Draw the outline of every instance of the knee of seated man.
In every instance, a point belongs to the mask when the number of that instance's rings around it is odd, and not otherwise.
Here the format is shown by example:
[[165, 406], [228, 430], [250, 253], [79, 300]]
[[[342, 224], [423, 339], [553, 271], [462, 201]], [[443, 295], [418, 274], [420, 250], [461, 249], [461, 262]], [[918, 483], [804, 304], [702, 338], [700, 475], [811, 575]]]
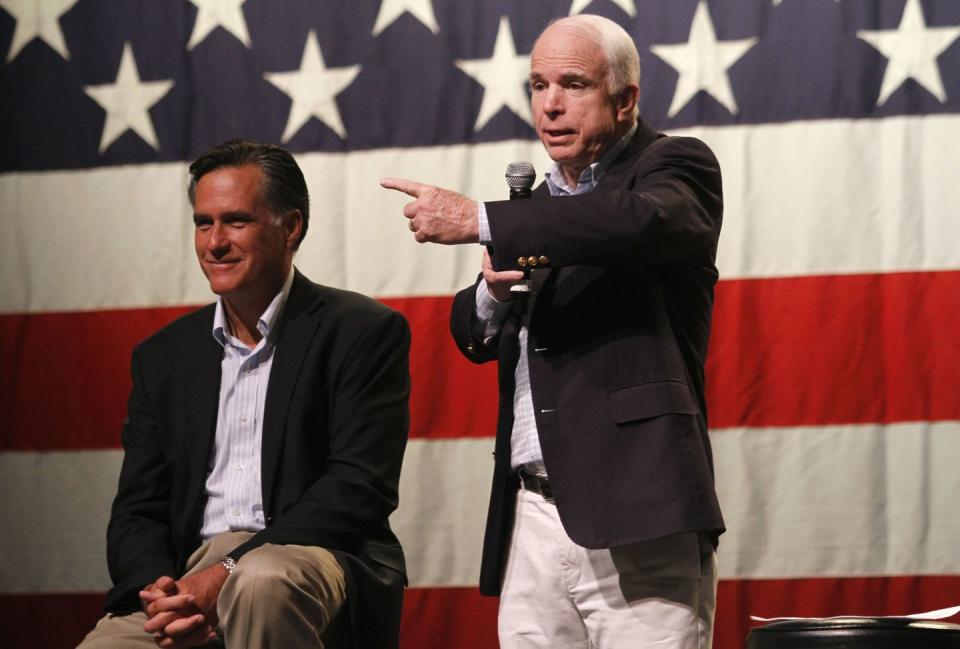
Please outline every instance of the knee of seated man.
[[248, 596], [274, 598], [293, 592], [299, 593], [307, 592], [338, 607], [344, 597], [345, 584], [343, 570], [330, 552], [321, 548], [311, 548], [268, 544], [250, 551], [239, 560], [228, 581], [237, 595], [241, 597]]

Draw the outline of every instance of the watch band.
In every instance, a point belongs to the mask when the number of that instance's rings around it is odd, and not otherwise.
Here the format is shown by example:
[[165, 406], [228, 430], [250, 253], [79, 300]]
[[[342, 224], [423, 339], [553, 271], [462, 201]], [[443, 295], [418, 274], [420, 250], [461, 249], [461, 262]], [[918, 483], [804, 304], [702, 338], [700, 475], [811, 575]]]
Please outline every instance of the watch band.
[[228, 574], [232, 574], [233, 571], [236, 566], [236, 560], [232, 557], [230, 555], [226, 555], [217, 562], [227, 570]]

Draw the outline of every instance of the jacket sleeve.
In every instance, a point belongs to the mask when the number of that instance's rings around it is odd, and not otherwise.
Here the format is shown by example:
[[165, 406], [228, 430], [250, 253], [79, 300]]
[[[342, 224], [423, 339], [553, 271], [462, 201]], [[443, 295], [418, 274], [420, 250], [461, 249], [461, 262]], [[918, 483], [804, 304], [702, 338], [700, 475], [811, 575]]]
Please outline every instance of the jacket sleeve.
[[117, 493], [113, 505], [107, 535], [108, 568], [114, 585], [107, 599], [106, 608], [114, 611], [139, 609], [138, 591], [162, 575], [176, 576], [176, 561], [172, 541], [170, 513], [170, 486], [172, 482], [168, 464], [156, 433], [156, 413], [151, 403], [142, 368], [140, 351], [135, 349], [131, 365], [133, 387], [128, 402], [128, 412], [122, 431], [123, 458]]
[[722, 211], [722, 193], [719, 163], [705, 144], [695, 138], [668, 137], [656, 141], [632, 163], [626, 179], [606, 185], [603, 178], [596, 191], [576, 196], [535, 198], [527, 201], [498, 201], [486, 203], [494, 251], [493, 265], [498, 270], [516, 269], [520, 258], [547, 258], [541, 264], [557, 267], [577, 265], [640, 267], [652, 264], [712, 257], [719, 234]]
[[[460, 291], [455, 295], [451, 311], [450, 325], [451, 333], [458, 348], [467, 359], [475, 363], [483, 363], [497, 358], [497, 341], [500, 332], [498, 328], [494, 330], [489, 329], [486, 322], [480, 320], [477, 315], [476, 302], [476, 295], [477, 287], [483, 280], [481, 275], [476, 283]], [[500, 303], [494, 309], [510, 309], [510, 303]], [[494, 319], [498, 317], [495, 310]]]

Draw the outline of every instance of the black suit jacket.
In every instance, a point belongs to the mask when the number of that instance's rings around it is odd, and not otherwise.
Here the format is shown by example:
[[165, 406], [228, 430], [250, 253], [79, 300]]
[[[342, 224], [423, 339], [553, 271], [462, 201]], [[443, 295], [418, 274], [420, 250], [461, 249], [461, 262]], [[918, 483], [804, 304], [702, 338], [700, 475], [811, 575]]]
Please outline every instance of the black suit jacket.
[[[265, 543], [322, 546], [334, 552], [346, 572], [348, 612], [354, 620], [356, 646], [378, 648], [396, 646], [405, 570], [402, 550], [386, 519], [397, 506], [399, 473], [407, 437], [409, 380], [408, 366], [409, 330], [402, 315], [360, 294], [315, 285], [297, 271], [279, 325], [265, 405], [261, 450], [263, 502], [267, 527], [231, 553], [236, 558]], [[132, 360], [133, 385], [122, 435], [124, 458], [108, 531], [108, 563], [114, 586], [107, 596], [106, 610], [120, 612], [139, 609], [138, 590], [162, 575], [182, 576], [188, 556], [199, 546], [205, 497], [204, 490], [217, 420], [222, 349], [212, 336], [213, 304], [175, 321], [136, 347]]]
[[[714, 262], [723, 209], [719, 165], [707, 146], [694, 138], [671, 138], [655, 133], [641, 121], [630, 143], [589, 194], [553, 198], [542, 184], [530, 200], [486, 203], [493, 244], [493, 266], [499, 270], [531, 268], [535, 295], [529, 319], [528, 356], [535, 420], [558, 512], [569, 538], [585, 548], [608, 548], [685, 531], [721, 532], [724, 526], [713, 484], [712, 458], [707, 431], [703, 372], [717, 271]], [[481, 589], [486, 595], [499, 593], [513, 521], [517, 480], [510, 467], [510, 438], [513, 421], [514, 372], [519, 352], [517, 315], [508, 317], [498, 335], [485, 341], [485, 328], [476, 319], [475, 285], [457, 293], [450, 325], [459, 348], [474, 363], [499, 359], [500, 399], [493, 484], [481, 567]]]

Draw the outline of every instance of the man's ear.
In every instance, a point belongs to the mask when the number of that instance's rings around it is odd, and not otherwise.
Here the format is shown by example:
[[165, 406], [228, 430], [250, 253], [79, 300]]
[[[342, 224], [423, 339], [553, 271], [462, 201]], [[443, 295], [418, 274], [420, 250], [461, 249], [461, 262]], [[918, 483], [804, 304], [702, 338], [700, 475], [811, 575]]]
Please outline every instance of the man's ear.
[[286, 215], [284, 220], [285, 238], [288, 249], [296, 249], [299, 244], [299, 242], [303, 226], [303, 219], [300, 210], [293, 210]]
[[639, 99], [640, 90], [638, 85], [632, 84], [628, 84], [617, 94], [616, 103], [618, 120], [631, 122], [634, 121], [634, 109]]

